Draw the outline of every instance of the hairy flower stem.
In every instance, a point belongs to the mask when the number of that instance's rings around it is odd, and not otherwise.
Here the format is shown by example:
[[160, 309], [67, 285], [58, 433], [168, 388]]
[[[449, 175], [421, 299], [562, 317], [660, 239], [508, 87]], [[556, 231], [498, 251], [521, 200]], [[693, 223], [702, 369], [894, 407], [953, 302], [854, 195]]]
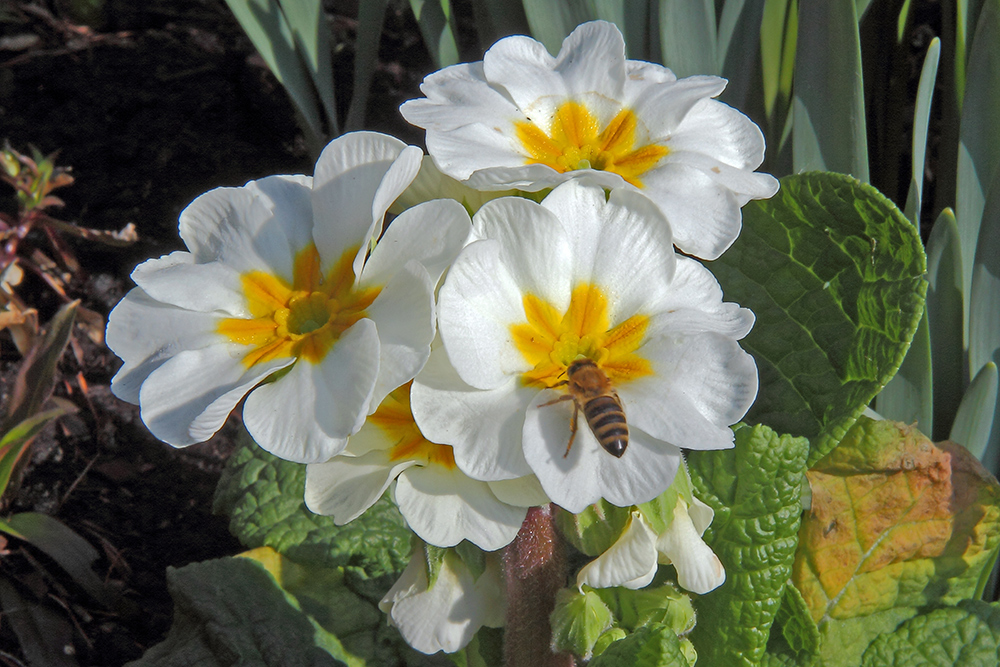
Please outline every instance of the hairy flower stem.
[[504, 641], [504, 667], [575, 667], [574, 657], [566, 653], [554, 654], [551, 647], [552, 635], [549, 618], [554, 608], [556, 592], [565, 585], [567, 570], [565, 549], [554, 523], [553, 506], [531, 507], [514, 541], [503, 551], [503, 568], [506, 585], [507, 608]]

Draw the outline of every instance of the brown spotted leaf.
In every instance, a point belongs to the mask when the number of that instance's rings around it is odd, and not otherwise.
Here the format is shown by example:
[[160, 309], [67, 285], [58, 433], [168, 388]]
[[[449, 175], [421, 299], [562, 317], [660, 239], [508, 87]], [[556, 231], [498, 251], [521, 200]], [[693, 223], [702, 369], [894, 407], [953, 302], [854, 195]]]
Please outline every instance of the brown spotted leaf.
[[812, 489], [812, 506], [802, 522], [792, 578], [817, 623], [859, 617], [898, 607], [915, 607], [933, 603], [955, 604], [958, 600], [978, 596], [1000, 544], [1000, 485], [962, 446], [949, 442], [934, 444], [912, 426], [863, 418], [852, 427], [840, 445], [806, 473]]

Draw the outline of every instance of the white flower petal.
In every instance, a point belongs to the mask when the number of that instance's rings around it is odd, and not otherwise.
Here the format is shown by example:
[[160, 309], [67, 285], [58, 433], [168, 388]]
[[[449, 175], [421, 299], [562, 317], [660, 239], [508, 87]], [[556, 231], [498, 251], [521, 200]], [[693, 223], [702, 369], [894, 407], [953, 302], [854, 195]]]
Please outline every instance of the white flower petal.
[[336, 456], [325, 462], [307, 464], [304, 503], [314, 513], [333, 516], [337, 524], [344, 524], [358, 517], [376, 502], [399, 474], [416, 463], [411, 460], [391, 461], [385, 451], [373, 451], [358, 457]]
[[486, 79], [493, 85], [502, 88], [524, 114], [534, 122], [551, 117], [555, 104], [569, 96], [570, 92], [563, 77], [555, 69], [557, 62], [541, 43], [525, 36], [516, 35], [499, 40], [484, 55], [483, 68]]
[[[373, 412], [389, 392], [411, 380], [425, 363], [430, 351], [430, 344], [434, 337], [434, 302], [433, 285], [425, 269], [418, 262], [410, 260], [392, 277], [366, 312], [377, 329], [379, 356], [378, 376], [370, 401], [369, 409]], [[336, 380], [331, 378], [331, 382], [344, 382], [343, 378]]]
[[[706, 171], [697, 166], [702, 160], [692, 158], [685, 161], [667, 156], [660, 164], [643, 175], [643, 192], [655, 202], [667, 217], [674, 235], [674, 242], [682, 251], [707, 260], [717, 259], [735, 240], [741, 229], [741, 208], [750, 198], [763, 198], [732, 191], [722, 179], [734, 182], [731, 171], [715, 163]], [[739, 186], [755, 187], [755, 192], [762, 193], [776, 191], [777, 181], [763, 174], [748, 174], [739, 180]], [[720, 170], [718, 175], [712, 172], [712, 167]]]
[[288, 373], [272, 383], [259, 387], [247, 398], [244, 411], [244, 424], [259, 446], [283, 459], [301, 463], [314, 463], [328, 460], [344, 449], [347, 437], [360, 428], [367, 414], [379, 368], [379, 342], [374, 321], [362, 319], [344, 333], [319, 365], [300, 361]]
[[612, 326], [635, 314], [646, 312], [672, 290], [671, 279], [675, 269], [676, 258], [668, 223], [649, 198], [624, 188], [613, 190], [607, 199], [603, 188], [572, 181], [556, 187], [541, 204], [560, 218], [570, 238], [573, 261], [573, 286], [582, 283], [596, 284], [609, 297], [608, 314]]
[[[704, 99], [691, 110], [673, 132], [669, 142], [672, 151], [676, 154], [700, 155], [739, 170], [749, 170], [744, 174], [748, 175], [761, 164], [764, 158], [765, 144], [762, 132], [750, 119], [737, 110], [717, 100]], [[733, 188], [738, 192], [766, 197], [774, 193], [757, 192], [744, 186]], [[768, 175], [758, 174], [763, 177]]]
[[534, 474], [519, 478], [488, 482], [491, 490], [498, 499], [505, 503], [520, 507], [530, 507], [547, 505], [550, 501]]
[[664, 557], [661, 561], [672, 563], [677, 571], [679, 585], [689, 591], [700, 594], [708, 593], [724, 583], [726, 578], [724, 567], [712, 549], [702, 540], [689, 515], [686, 503], [679, 497], [671, 523], [666, 532], [659, 536], [656, 543], [656, 548]]
[[505, 197], [488, 202], [477, 213], [473, 221], [474, 231], [478, 237], [498, 241], [500, 248], [500, 260], [510, 273], [521, 293], [530, 293], [547, 301], [559, 308], [568, 306], [572, 286], [567, 276], [572, 266], [572, 251], [564, 224], [546, 208], [532, 201], [518, 197]]
[[433, 349], [425, 367], [414, 381], [411, 390], [411, 408], [418, 427], [429, 441], [453, 446], [457, 466], [472, 478], [490, 481], [518, 478], [531, 473], [519, 444], [525, 408], [535, 395], [535, 391], [522, 386], [518, 380], [512, 379], [495, 389], [482, 391], [465, 384], [451, 365], [444, 350], [439, 347]]
[[498, 242], [491, 240], [474, 242], [465, 248], [449, 271], [439, 292], [438, 324], [441, 337], [448, 347], [448, 353], [463, 381], [479, 389], [492, 389], [507, 383], [512, 375], [528, 369], [527, 363], [513, 344], [510, 326], [525, 319], [521, 293], [501, 260], [501, 248]]
[[649, 501], [664, 491], [672, 482], [681, 461], [679, 449], [668, 443], [657, 441], [630, 423], [629, 446], [621, 458], [616, 458], [601, 447], [589, 427], [583, 414], [578, 414], [578, 425], [572, 447], [566, 455], [573, 412], [572, 401], [563, 401], [550, 405], [542, 405], [564, 395], [552, 390], [540, 392], [528, 408], [525, 417], [522, 442], [525, 457], [546, 493], [554, 503], [575, 514], [603, 498], [615, 505], [623, 507]]
[[495, 559], [487, 559], [487, 570], [475, 581], [468, 569], [454, 553], [448, 553], [443, 560], [433, 587], [428, 589], [427, 565], [422, 549], [415, 553], [400, 578], [378, 605], [388, 615], [390, 623], [398, 628], [405, 641], [416, 650], [429, 654], [440, 651], [454, 653], [466, 646], [482, 625], [497, 625], [497, 617], [504, 609], [499, 569]]
[[139, 404], [140, 386], [150, 374], [177, 353], [186, 350], [194, 350], [224, 343], [223, 338], [216, 331], [218, 324], [218, 314], [197, 312], [166, 305], [149, 297], [141, 288], [134, 288], [122, 299], [109, 316], [106, 343], [124, 362], [112, 381], [112, 390], [117, 397], [134, 404]]
[[699, 535], [703, 535], [714, 519], [714, 510], [696, 497], [692, 497], [692, 504], [688, 509], [688, 513], [696, 530]]
[[612, 24], [602, 21], [593, 21], [579, 26], [565, 39], [558, 55], [554, 59], [540, 43], [526, 37], [514, 36], [497, 42], [484, 56], [484, 69], [487, 79], [492, 83], [503, 88], [530, 119], [547, 131], [556, 106], [567, 98], [616, 100], [621, 98], [625, 79], [625, 43], [620, 33]]
[[294, 362], [290, 358], [245, 368], [240, 360], [248, 348], [231, 344], [221, 344], [194, 350], [184, 350], [173, 355], [149, 374], [143, 382], [139, 394], [142, 420], [156, 437], [174, 446], [185, 446], [208, 439], [223, 425], [230, 412], [248, 391], [273, 372]]
[[568, 306], [570, 295], [570, 251], [562, 225], [543, 207], [524, 199], [507, 197], [487, 202], [474, 218], [474, 233], [485, 240], [473, 242], [464, 249], [451, 268], [440, 291], [439, 308], [439, 327], [451, 361], [465, 382], [480, 389], [493, 389], [506, 382], [510, 376], [528, 370], [527, 362], [514, 344], [510, 326], [526, 322], [524, 295], [531, 294], [560, 308]]
[[677, 131], [694, 110], [711, 98], [722, 93], [727, 83], [725, 79], [709, 75], [694, 75], [659, 85], [633, 86], [629, 90], [636, 97], [626, 102], [643, 122], [650, 134], [649, 141], [670, 146]]
[[671, 155], [671, 164], [695, 169], [704, 174], [718, 185], [731, 191], [741, 207], [752, 199], [760, 199], [772, 197], [779, 189], [779, 183], [773, 176], [731, 166], [719, 161], [716, 157], [694, 152], [685, 152], [677, 151]]
[[646, 586], [651, 582], [657, 571], [657, 535], [638, 511], [633, 511], [622, 533], [612, 546], [597, 558], [583, 567], [577, 575], [577, 587], [587, 585], [594, 588], [622, 587], [635, 590]]
[[367, 419], [361, 428], [355, 433], [351, 435], [347, 446], [338, 457], [360, 457], [370, 452], [390, 449], [399, 443], [396, 433], [381, 426], [371, 419]]
[[451, 547], [466, 539], [486, 551], [492, 551], [507, 545], [517, 535], [526, 513], [525, 509], [500, 502], [492, 493], [487, 483], [471, 479], [459, 470], [450, 470], [438, 464], [410, 468], [400, 474], [395, 488], [394, 499], [411, 529], [424, 541], [440, 547]]
[[136, 267], [132, 274], [133, 280], [151, 297], [159, 302], [190, 310], [239, 317], [249, 316], [246, 299], [243, 292], [239, 273], [229, 266], [220, 262], [201, 264], [191, 263], [192, 255], [179, 251], [157, 259], [151, 259]]
[[653, 294], [644, 310], [652, 313], [646, 333], [648, 339], [713, 332], [741, 340], [752, 328], [754, 321], [754, 313], [733, 303], [722, 301], [722, 291], [714, 275], [699, 262], [685, 257], [678, 257], [676, 273], [667, 290]]
[[686, 337], [650, 339], [637, 352], [652, 363], [653, 373], [617, 387], [619, 396], [625, 404], [629, 421], [657, 438], [681, 447], [695, 449], [720, 449], [732, 447], [734, 436], [728, 426], [739, 421], [752, 404], [757, 392], [757, 373], [755, 361], [732, 339], [712, 332]]
[[631, 90], [643, 90], [651, 83], [660, 84], [673, 82], [677, 80], [676, 75], [669, 69], [659, 64], [642, 61], [627, 60], [626, 65], [627, 78], [623, 95], [626, 101], [635, 99], [635, 95], [631, 94]]
[[312, 214], [310, 202], [311, 178], [306, 176], [272, 176], [251, 182], [240, 188], [218, 188], [198, 197], [180, 214], [180, 235], [197, 263], [222, 262], [240, 273], [255, 270], [268, 271], [291, 281], [295, 253], [311, 242]]
[[567, 83], [571, 95], [578, 96], [590, 93], [606, 98], [617, 99], [621, 97], [626, 76], [625, 41], [615, 25], [606, 21], [590, 21], [578, 26], [566, 37], [556, 58], [556, 68]]
[[394, 219], [366, 262], [361, 279], [361, 285], [384, 284], [409, 260], [416, 260], [425, 267], [433, 285], [437, 285], [441, 276], [450, 265], [463, 247], [472, 230], [470, 218], [464, 207], [456, 201], [439, 199], [420, 204], [408, 209]]
[[492, 87], [486, 78], [482, 61], [449, 66], [427, 76], [419, 87], [426, 98], [406, 101], [400, 108], [401, 115], [410, 123], [429, 130], [454, 129], [473, 123], [494, 124], [507, 121], [513, 117], [522, 116], [511, 99], [502, 92]]
[[312, 195], [312, 205], [315, 224], [313, 236], [327, 271], [349, 248], [359, 248], [354, 265], [355, 275], [360, 275], [369, 240], [381, 230], [382, 218], [394, 199], [403, 191], [419, 170], [421, 152], [390, 136], [372, 132], [355, 132], [340, 136], [325, 148], [316, 164]]
[[[582, 170], [560, 173], [547, 165], [539, 164], [524, 164], [517, 166], [517, 162], [511, 160], [512, 164], [496, 162], [488, 155], [478, 154], [476, 160], [476, 169], [465, 182], [471, 187], [483, 190], [499, 190], [512, 188], [529, 192], [536, 192], [569, 180], [591, 176], [597, 173], [612, 181], [608, 187], [620, 185], [624, 182], [619, 176], [605, 172], [594, 172], [590, 170]], [[452, 133], [456, 142], [463, 141], [463, 131]], [[525, 158], [520, 152], [515, 152], [518, 161], [523, 162]], [[468, 134], [473, 133], [470, 126]]]

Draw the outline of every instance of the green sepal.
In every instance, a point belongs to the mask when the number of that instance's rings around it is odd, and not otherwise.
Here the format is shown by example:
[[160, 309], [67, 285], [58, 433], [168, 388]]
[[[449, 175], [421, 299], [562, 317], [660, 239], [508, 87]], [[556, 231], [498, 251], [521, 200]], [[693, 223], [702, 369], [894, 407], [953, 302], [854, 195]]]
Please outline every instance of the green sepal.
[[557, 507], [556, 523], [562, 535], [579, 551], [589, 556], [596, 557], [602, 554], [616, 542], [629, 520], [631, 508], [619, 508], [602, 499], [576, 515]]
[[467, 540], [462, 540], [454, 549], [455, 553], [459, 556], [472, 575], [474, 581], [478, 580], [481, 575], [486, 571], [486, 553], [481, 549]]
[[428, 589], [433, 588], [435, 584], [441, 568], [448, 553], [448, 549], [439, 547], [425, 543], [423, 546], [424, 554], [427, 570]]
[[574, 589], [560, 589], [556, 594], [555, 607], [550, 617], [550, 623], [552, 630], [552, 646], [558, 652], [570, 652], [587, 660], [591, 657], [595, 643], [602, 634], [611, 627], [614, 620], [611, 611], [594, 590], [586, 586], [585, 590]]
[[600, 655], [613, 643], [623, 639], [629, 635], [623, 628], [617, 627], [610, 628], [599, 637], [593, 648], [593, 655], [596, 656]]
[[682, 464], [678, 470], [670, 486], [662, 494], [650, 501], [635, 506], [640, 512], [649, 524], [653, 531], [659, 535], [665, 532], [673, 521], [674, 510], [677, 505], [678, 498], [683, 498], [689, 507], [693, 504], [694, 493], [686, 466]]
[[695, 613], [690, 597], [681, 591], [673, 583], [667, 582], [659, 586], [633, 590], [619, 587], [596, 589], [597, 593], [612, 612], [619, 626], [630, 632], [648, 624], [662, 624], [668, 626], [678, 635], [688, 634], [695, 627]]

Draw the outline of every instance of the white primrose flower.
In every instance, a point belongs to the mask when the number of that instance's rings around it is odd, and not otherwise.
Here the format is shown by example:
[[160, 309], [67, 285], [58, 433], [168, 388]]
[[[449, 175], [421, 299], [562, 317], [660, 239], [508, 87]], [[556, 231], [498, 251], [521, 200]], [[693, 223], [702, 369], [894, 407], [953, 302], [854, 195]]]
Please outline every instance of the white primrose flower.
[[[435, 350], [410, 390], [413, 413], [421, 431], [430, 441], [452, 445], [457, 466], [472, 478], [489, 481], [536, 475], [547, 497], [574, 514], [602, 498], [623, 507], [652, 500], [669, 486], [682, 460], [679, 448], [715, 449], [732, 447], [734, 436], [729, 426], [744, 415], [757, 394], [757, 371], [753, 359], [737, 343], [752, 327], [753, 313], [723, 300], [717, 280], [699, 262], [673, 254], [669, 227], [658, 209], [644, 196], [622, 187], [606, 194], [599, 186], [570, 181], [555, 188], [540, 204], [511, 196], [486, 203], [473, 218], [473, 238], [451, 266], [439, 293], [439, 332], [443, 345]], [[624, 414], [628, 433], [623, 452], [620, 437], [608, 439], [606, 413], [589, 410], [568, 391], [568, 367], [579, 359], [591, 360]], [[603, 447], [594, 434], [594, 427], [605, 434]]]
[[441, 171], [479, 190], [515, 188], [533, 192], [582, 176], [609, 188], [627, 184], [649, 196], [668, 218], [677, 246], [687, 254], [714, 260], [737, 238], [741, 225], [740, 208], [750, 200], [771, 197], [779, 186], [771, 175], [753, 172], [764, 161], [764, 138], [758, 127], [742, 113], [714, 99], [724, 90], [727, 80], [713, 76], [692, 76], [678, 80], [670, 70], [652, 63], [626, 60], [624, 40], [614, 24], [596, 20], [579, 26], [566, 38], [558, 55], [552, 58], [541, 43], [522, 35], [501, 39], [484, 55], [484, 61], [450, 66], [428, 76], [420, 87], [426, 98], [405, 102], [400, 111], [407, 121], [426, 130], [426, 145]]
[[398, 628], [405, 641], [413, 648], [426, 654], [439, 652], [454, 653], [465, 647], [481, 626], [500, 627], [504, 624], [505, 605], [499, 559], [496, 555], [487, 554], [485, 571], [476, 578], [458, 554], [448, 550], [440, 564], [433, 582], [429, 581], [427, 558], [423, 549], [417, 549], [400, 578], [379, 603], [379, 608], [388, 615], [389, 622]]
[[[487, 551], [499, 549], [514, 539], [526, 515], [525, 499], [530, 505], [547, 503], [534, 478], [490, 483], [471, 479], [456, 467], [451, 446], [435, 444], [425, 439], [415, 424], [410, 409], [409, 384], [390, 393], [357, 434], [352, 435], [344, 452], [328, 461], [307, 465], [305, 504], [316, 513], [334, 516], [337, 523], [343, 524], [359, 516], [372, 505], [395, 480], [393, 498], [411, 529], [425, 542], [441, 547], [455, 546], [464, 539]], [[498, 493], [513, 503], [501, 502]]]
[[694, 497], [689, 505], [686, 499], [679, 496], [673, 509], [672, 516], [666, 530], [658, 535], [640, 511], [634, 509], [621, 535], [607, 551], [581, 569], [577, 576], [577, 587], [587, 586], [601, 588], [620, 586], [631, 589], [643, 588], [651, 582], [656, 573], [658, 564], [673, 564], [677, 572], [678, 583], [682, 588], [698, 594], [708, 593], [724, 583], [726, 578], [724, 567], [718, 557], [701, 537], [714, 518], [714, 510]]
[[325, 148], [317, 163], [314, 176], [272, 176], [235, 188], [218, 188], [199, 197], [180, 215], [180, 235], [188, 249], [142, 263], [131, 275], [137, 285], [110, 314], [106, 342], [125, 362], [111, 384], [116, 396], [141, 406], [142, 419], [155, 436], [177, 447], [209, 439], [245, 395], [244, 422], [251, 435], [264, 448], [282, 458], [299, 462], [324, 461], [337, 454], [387, 393], [411, 379], [426, 360], [435, 331], [433, 286], [469, 233], [469, 216], [456, 201], [433, 201], [408, 210], [393, 221], [374, 250], [369, 247], [382, 231], [384, 212], [413, 179], [421, 163], [421, 150], [376, 132], [343, 135]]

